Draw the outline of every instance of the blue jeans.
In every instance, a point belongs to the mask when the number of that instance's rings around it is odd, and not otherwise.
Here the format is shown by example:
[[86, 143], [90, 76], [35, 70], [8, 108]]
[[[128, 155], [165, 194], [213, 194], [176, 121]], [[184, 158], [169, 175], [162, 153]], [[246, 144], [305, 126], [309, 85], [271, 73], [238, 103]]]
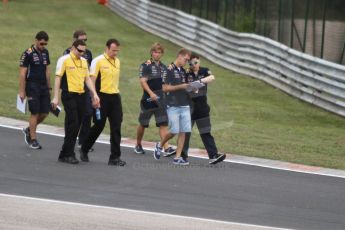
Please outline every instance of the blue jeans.
[[179, 106], [177, 107], [168, 107], [167, 111], [169, 122], [169, 129], [170, 133], [174, 134], [191, 132], [191, 120], [190, 107], [188, 106]]

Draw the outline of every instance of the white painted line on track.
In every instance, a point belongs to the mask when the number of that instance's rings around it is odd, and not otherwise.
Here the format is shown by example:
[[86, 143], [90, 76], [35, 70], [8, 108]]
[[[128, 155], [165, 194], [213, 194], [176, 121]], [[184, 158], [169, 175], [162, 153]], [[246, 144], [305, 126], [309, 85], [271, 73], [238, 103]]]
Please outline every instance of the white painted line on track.
[[276, 230], [288, 230], [286, 229], [267, 226], [262, 226], [258, 225], [241, 223], [224, 221], [209, 219], [205, 218], [191, 217], [162, 213], [145, 211], [130, 209], [107, 206], [96, 205], [73, 202], [64, 201], [49, 199], [38, 198], [26, 196], [13, 195], [9, 194], [0, 193], [0, 197], [11, 198], [25, 200], [37, 201], [42, 202], [55, 204], [59, 204], [75, 206], [84, 207], [103, 209], [132, 213], [135, 214], [143, 214], [162, 217], [167, 218], [177, 218], [181, 219], [197, 221], [206, 222], [210, 222], [216, 224], [223, 224], [234, 225], [243, 227], [247, 227], [259, 229]]
[[[226, 159], [223, 161], [226, 162], [237, 164], [252, 166], [278, 170], [307, 174], [323, 176], [339, 178], [345, 179], [345, 171], [341, 174], [337, 174], [330, 172], [318, 172], [303, 170], [293, 169], [281, 166], [273, 166], [269, 164], [263, 164], [256, 162], [254, 163], [240, 160]], [[61, 134], [47, 132], [43, 131], [37, 131], [37, 133], [54, 136], [63, 137], [65, 136]], [[20, 127], [5, 125], [0, 124], [0, 128], [1, 127], [17, 130], [22, 130], [22, 128]], [[191, 154], [188, 156], [201, 159], [209, 159], [206, 157]], [[106, 144], [110, 145], [109, 141], [96, 140], [97, 143]], [[135, 147], [133, 145], [125, 144], [121, 144], [122, 147], [133, 148]], [[144, 149], [149, 151], [153, 151], [153, 148], [144, 148]], [[334, 169], [329, 169], [323, 168], [323, 170], [332, 170]], [[340, 171], [342, 170], [337, 170]]]

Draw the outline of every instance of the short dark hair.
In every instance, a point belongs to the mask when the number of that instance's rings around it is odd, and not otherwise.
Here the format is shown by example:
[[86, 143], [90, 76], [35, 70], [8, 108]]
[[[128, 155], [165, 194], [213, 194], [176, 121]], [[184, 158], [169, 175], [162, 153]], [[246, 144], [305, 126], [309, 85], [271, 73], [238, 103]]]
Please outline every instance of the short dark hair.
[[106, 43], [106, 45], [109, 49], [111, 45], [111, 44], [115, 44], [116, 46], [120, 46], [120, 44], [118, 40], [113, 38], [109, 39]]
[[44, 31], [40, 31], [36, 34], [35, 38], [38, 40], [42, 40], [42, 39], [46, 41], [50, 40], [49, 39], [49, 38], [48, 34]]
[[181, 49], [180, 49], [177, 55], [184, 55], [182, 56], [189, 55], [190, 56], [191, 55], [191, 51], [188, 50], [184, 48], [183, 48]]
[[198, 54], [194, 53], [192, 53], [190, 57], [190, 59], [196, 59], [194, 58], [199, 59], [200, 59], [200, 56]]
[[86, 46], [86, 43], [82, 40], [75, 40], [72, 45], [72, 47], [73, 45], [76, 49], [79, 45]]
[[83, 30], [76, 30], [73, 34], [73, 38], [76, 39], [80, 38], [79, 37], [79, 36], [86, 35], [86, 32]]

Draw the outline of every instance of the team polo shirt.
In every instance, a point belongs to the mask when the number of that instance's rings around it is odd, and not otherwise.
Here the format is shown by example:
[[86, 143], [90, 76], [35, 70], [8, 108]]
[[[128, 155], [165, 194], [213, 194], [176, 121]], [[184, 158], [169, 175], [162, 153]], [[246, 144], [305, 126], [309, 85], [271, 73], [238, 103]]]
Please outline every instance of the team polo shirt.
[[42, 85], [47, 85], [46, 72], [47, 65], [49, 65], [50, 64], [49, 53], [47, 49], [42, 50], [44, 51], [39, 51], [34, 48], [34, 45], [33, 45], [25, 51], [23, 53], [20, 59], [20, 67], [24, 67], [28, 68], [28, 70], [26, 76], [26, 81], [29, 82], [33, 82], [38, 83]]
[[71, 52], [72, 53], [60, 57], [57, 63], [56, 71], [56, 75], [57, 77], [61, 77], [61, 90], [76, 93], [85, 93], [84, 88], [85, 76], [89, 76], [88, 65], [87, 61], [85, 58], [81, 57], [80, 59], [78, 58]]
[[120, 92], [119, 89], [120, 67], [120, 61], [118, 58], [112, 59], [105, 53], [101, 55], [100, 55], [93, 60], [91, 64], [90, 71], [90, 76], [96, 77], [96, 91], [99, 92], [109, 94], [116, 94]]
[[[163, 99], [162, 83], [162, 79], [166, 76], [167, 72], [167, 69], [165, 65], [161, 62], [155, 62], [152, 60], [150, 60], [140, 65], [139, 72], [139, 77], [141, 78], [145, 78], [147, 79], [147, 83], [149, 87], [155, 94], [159, 96]], [[143, 101], [150, 97], [148, 93], [144, 90], [143, 91], [143, 95], [142, 97]]]
[[[194, 81], [198, 81], [208, 76], [212, 75], [211, 71], [208, 68], [200, 67], [198, 72], [196, 75], [190, 68], [187, 72], [187, 77], [189, 82]], [[197, 93], [192, 91], [191, 93], [190, 91], [190, 95], [193, 101], [194, 102], [203, 103], [207, 103], [207, 84], [204, 85], [206, 86], [201, 87], [198, 91]]]
[[[186, 71], [182, 67], [178, 68], [173, 62], [167, 69], [167, 74], [163, 79], [163, 84], [174, 85], [179, 85], [185, 83], [187, 83]], [[166, 93], [166, 97], [167, 105], [170, 106], [188, 106], [189, 104], [189, 97], [187, 91], [184, 89], [180, 89], [182, 90], [178, 90]]]

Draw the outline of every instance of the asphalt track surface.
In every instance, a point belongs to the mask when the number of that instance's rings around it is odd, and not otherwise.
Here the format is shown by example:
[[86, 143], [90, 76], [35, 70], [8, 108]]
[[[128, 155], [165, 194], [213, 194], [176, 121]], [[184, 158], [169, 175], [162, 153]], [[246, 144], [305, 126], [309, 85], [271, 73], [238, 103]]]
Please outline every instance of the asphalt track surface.
[[[345, 222], [345, 179], [340, 178], [293, 172], [224, 162], [211, 167], [205, 159], [190, 158], [191, 165], [182, 167], [171, 165], [171, 158], [164, 158], [158, 161], [154, 160], [151, 153], [144, 155], [136, 155], [131, 148], [123, 148], [123, 158], [127, 163], [126, 167], [107, 166], [110, 145], [96, 143], [94, 152], [89, 155], [91, 162], [74, 165], [59, 163], [57, 157], [63, 138], [54, 136], [39, 134], [39, 140], [43, 146], [43, 150], [32, 150], [25, 145], [21, 131], [0, 127], [0, 193], [45, 199], [125, 209], [168, 214], [190, 217], [203, 218], [225, 222], [231, 222], [291, 229], [340, 229], [344, 230]], [[23, 211], [26, 203], [30, 207], [34, 206], [33, 201], [1, 197], [0, 202], [0, 225], [6, 223], [4, 216], [6, 212], [4, 207], [11, 206], [15, 210], [22, 206]], [[38, 208], [32, 213], [37, 217], [49, 209], [44, 204], [35, 202]], [[63, 207], [59, 207], [54, 216], [58, 221], [60, 212], [62, 221], [68, 220], [68, 216], [65, 212]], [[159, 227], [169, 226], [168, 215], [159, 217], [162, 223]], [[183, 221], [193, 225], [194, 218], [175, 221], [176, 227]], [[87, 217], [74, 219], [82, 223]], [[84, 211], [79, 211], [81, 216], [85, 215]], [[86, 212], [93, 212], [91, 208]], [[249, 227], [244, 229], [253, 229]]]

